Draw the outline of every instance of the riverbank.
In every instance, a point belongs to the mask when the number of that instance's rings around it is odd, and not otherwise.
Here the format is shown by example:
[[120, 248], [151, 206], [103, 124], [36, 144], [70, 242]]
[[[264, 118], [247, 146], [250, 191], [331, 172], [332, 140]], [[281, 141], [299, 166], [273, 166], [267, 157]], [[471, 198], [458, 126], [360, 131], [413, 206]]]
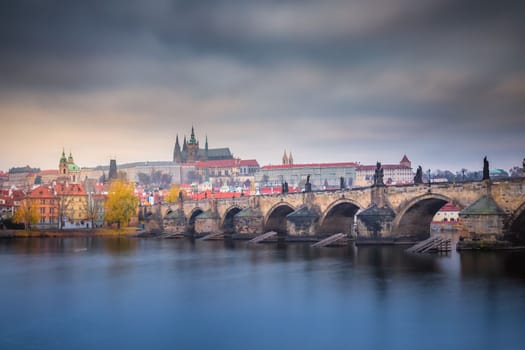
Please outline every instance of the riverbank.
[[0, 239], [5, 238], [35, 238], [58, 237], [103, 237], [126, 236], [132, 236], [137, 234], [137, 229], [134, 227], [125, 227], [127, 228], [115, 229], [105, 228], [93, 229], [71, 230], [34, 230], [30, 231], [20, 230], [0, 230]]

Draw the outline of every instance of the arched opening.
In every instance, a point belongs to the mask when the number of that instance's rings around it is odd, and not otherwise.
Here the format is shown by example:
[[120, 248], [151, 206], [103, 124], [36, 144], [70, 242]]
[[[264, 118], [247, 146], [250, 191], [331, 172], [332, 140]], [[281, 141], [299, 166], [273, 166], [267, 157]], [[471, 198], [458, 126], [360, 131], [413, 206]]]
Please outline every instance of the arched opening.
[[523, 203], [516, 212], [512, 219], [510, 220], [509, 235], [509, 239], [516, 242], [521, 244], [525, 243], [525, 203]]
[[336, 203], [327, 209], [326, 213], [324, 216], [319, 229], [319, 233], [332, 234], [341, 233], [348, 234], [348, 235], [352, 234], [352, 230], [354, 222], [354, 217], [359, 209], [359, 207], [351, 202], [346, 201], [344, 202]]
[[198, 208], [194, 209], [188, 221], [188, 225], [187, 229], [188, 233], [193, 234], [195, 233], [195, 221], [197, 216], [203, 213], [203, 210], [199, 209], [201, 208]]
[[237, 207], [232, 207], [227, 211], [223, 221], [223, 232], [226, 234], [233, 234], [235, 230], [234, 223], [234, 216], [241, 211], [241, 209]]
[[432, 220], [437, 212], [447, 203], [451, 201], [451, 200], [443, 196], [436, 195], [426, 196], [416, 198], [410, 203], [399, 213], [394, 221], [392, 233], [393, 232], [393, 236], [417, 238], [419, 240], [423, 240], [430, 237], [431, 227]]
[[283, 235], [287, 234], [287, 221], [286, 216], [294, 211], [294, 208], [287, 204], [283, 203], [278, 205], [271, 210], [266, 220], [265, 228], [265, 232], [272, 231], [276, 231], [279, 235]]

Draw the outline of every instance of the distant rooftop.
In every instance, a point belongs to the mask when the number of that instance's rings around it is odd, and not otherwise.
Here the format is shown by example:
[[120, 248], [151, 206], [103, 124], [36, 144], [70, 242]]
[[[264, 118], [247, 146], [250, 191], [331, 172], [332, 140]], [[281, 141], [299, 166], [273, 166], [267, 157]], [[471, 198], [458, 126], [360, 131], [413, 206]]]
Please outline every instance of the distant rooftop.
[[282, 169], [305, 168], [319, 168], [342, 167], [358, 167], [358, 164], [353, 162], [341, 162], [339, 163], [316, 163], [294, 164], [288, 164], [270, 165], [266, 165], [261, 168], [263, 170]]

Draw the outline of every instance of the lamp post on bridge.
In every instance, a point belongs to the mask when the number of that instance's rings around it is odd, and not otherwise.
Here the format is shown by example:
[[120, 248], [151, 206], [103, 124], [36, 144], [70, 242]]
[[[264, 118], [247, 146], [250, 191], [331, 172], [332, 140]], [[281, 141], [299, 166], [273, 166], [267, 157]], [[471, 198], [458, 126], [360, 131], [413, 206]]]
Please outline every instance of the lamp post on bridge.
[[428, 185], [430, 189], [431, 186], [431, 169], [428, 169]]

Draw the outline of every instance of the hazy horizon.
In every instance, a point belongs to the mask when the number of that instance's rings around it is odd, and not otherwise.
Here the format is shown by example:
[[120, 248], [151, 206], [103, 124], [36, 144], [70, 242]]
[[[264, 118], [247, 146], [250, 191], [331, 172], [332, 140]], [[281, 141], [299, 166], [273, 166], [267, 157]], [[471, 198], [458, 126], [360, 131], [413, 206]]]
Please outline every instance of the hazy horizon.
[[0, 123], [2, 130], [1, 170], [28, 165], [45, 169], [57, 169], [62, 148], [72, 153], [79, 167], [106, 165], [114, 157], [118, 164], [140, 161], [171, 161], [176, 134], [189, 136], [193, 124], [202, 148], [207, 134], [210, 148], [229, 147], [236, 158], [257, 159], [260, 165], [279, 164], [285, 149], [292, 152], [296, 163], [329, 162], [398, 163], [405, 153], [415, 168], [450, 170], [480, 170], [487, 155], [491, 168], [509, 169], [522, 164], [525, 153], [525, 23], [521, 18], [525, 4], [519, 1], [387, 0], [350, 1], [274, 0], [185, 1], [181, 0], [138, 1], [20, 1], [2, 5], [0, 16]]

